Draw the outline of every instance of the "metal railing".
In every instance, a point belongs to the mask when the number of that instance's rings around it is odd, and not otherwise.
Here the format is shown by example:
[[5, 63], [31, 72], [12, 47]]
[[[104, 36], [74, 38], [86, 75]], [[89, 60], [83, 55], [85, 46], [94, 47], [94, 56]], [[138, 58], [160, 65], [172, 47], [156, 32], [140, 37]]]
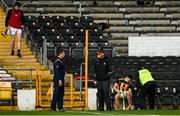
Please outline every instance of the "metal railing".
[[32, 89], [32, 83], [33, 83], [32, 79], [33, 81], [32, 76], [32, 72], [36, 70], [32, 68], [0, 68], [0, 70], [13, 71], [11, 70], [24, 71], [29, 71], [30, 72], [29, 77], [29, 81], [21, 81], [23, 80], [19, 81], [17, 80], [11, 82], [14, 83], [29, 83], [30, 85], [30, 89]]
[[82, 81], [83, 73], [82, 75], [83, 71], [83, 65], [85, 65], [85, 63], [81, 63], [80, 70], [80, 100], [82, 100], [82, 88], [83, 90], [82, 85]]
[[3, 11], [7, 12], [10, 8], [9, 7], [6, 3], [5, 0], [1, 0], [2, 6]]
[[[42, 79], [43, 74], [41, 72], [41, 74], [39, 73], [36, 79], [37, 85], [36, 91], [37, 93], [37, 106], [44, 107], [50, 107], [50, 106], [49, 104], [45, 104], [41, 101], [43, 101], [42, 96], [42, 82], [43, 84]], [[69, 80], [70, 92], [70, 103], [71, 107], [70, 105], [71, 109], [73, 107], [73, 103], [74, 93], [73, 95], [74, 91], [74, 85], [73, 87], [74, 83], [73, 75], [71, 74], [66, 74], [65, 77], [68, 78], [69, 78], [70, 82]], [[47, 99], [49, 102], [51, 98], [52, 100], [53, 90], [53, 82], [51, 81], [50, 83], [52, 84], [50, 85], [48, 90], [46, 94], [47, 98], [48, 97]]]

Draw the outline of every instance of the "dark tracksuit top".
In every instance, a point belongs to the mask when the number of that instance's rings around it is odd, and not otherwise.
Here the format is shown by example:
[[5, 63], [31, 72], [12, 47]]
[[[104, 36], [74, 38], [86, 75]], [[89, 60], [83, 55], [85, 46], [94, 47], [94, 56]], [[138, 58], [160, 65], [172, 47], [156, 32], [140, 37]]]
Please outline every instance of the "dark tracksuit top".
[[106, 58], [102, 59], [97, 60], [97, 62], [95, 64], [95, 75], [96, 75], [94, 80], [97, 81], [97, 92], [98, 92], [97, 94], [99, 107], [98, 109], [102, 111], [104, 110], [104, 101], [106, 104], [107, 110], [111, 110], [111, 103], [109, 95], [110, 76], [109, 73], [111, 72], [110, 67], [109, 61]]
[[110, 80], [110, 76], [109, 78], [110, 75], [107, 73], [111, 72], [109, 61], [108, 62], [107, 58], [102, 59], [98, 60], [97, 60], [95, 64], [95, 76], [94, 80], [97, 81], [105, 81]]
[[55, 86], [59, 86], [59, 81], [60, 79], [63, 83], [64, 82], [65, 70], [65, 66], [63, 62], [59, 57], [54, 63], [54, 67], [53, 65], [54, 69], [54, 79], [53, 77], [54, 84]]
[[7, 14], [5, 21], [5, 27], [9, 27], [7, 26], [10, 25], [10, 27], [17, 28], [17, 29], [21, 29], [21, 25], [24, 25], [24, 15], [22, 11], [20, 10], [18, 10], [10, 9]]

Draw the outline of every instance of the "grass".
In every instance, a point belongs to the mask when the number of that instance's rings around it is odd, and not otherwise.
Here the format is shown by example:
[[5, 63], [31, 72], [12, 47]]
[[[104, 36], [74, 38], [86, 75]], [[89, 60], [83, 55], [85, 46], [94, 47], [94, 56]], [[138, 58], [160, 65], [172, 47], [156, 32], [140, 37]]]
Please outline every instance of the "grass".
[[168, 115], [170, 116], [175, 115], [179, 116], [180, 114], [180, 110], [134, 110], [132, 111], [110, 111], [112, 112], [106, 111], [102, 112], [96, 111], [72, 111], [60, 112], [56, 112], [40, 111], [28, 111], [30, 112], [24, 111], [0, 111], [0, 115], [5, 115], [3, 116], [12, 115], [26, 115], [31, 116], [44, 115], [48, 116], [47, 115], [51, 116], [49, 115], [76, 115], [81, 116], [90, 115], [88, 116], [93, 115], [103, 115], [107, 116], [116, 115], [122, 116], [129, 115], [129, 116], [136, 115], [136, 116], [138, 115], [155, 116], [159, 116]]

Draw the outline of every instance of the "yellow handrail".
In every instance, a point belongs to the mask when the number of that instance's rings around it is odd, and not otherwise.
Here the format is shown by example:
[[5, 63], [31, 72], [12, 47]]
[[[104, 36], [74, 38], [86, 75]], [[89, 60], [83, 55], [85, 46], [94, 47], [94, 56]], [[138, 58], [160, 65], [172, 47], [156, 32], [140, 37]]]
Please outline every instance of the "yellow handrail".
[[85, 37], [86, 41], [85, 49], [86, 47], [85, 52], [86, 50], [85, 59], [85, 107], [87, 110], [88, 106], [88, 30], [86, 30], [86, 39]]
[[38, 83], [39, 76], [39, 72], [40, 71], [36, 70], [36, 106], [39, 106], [39, 84], [38, 86], [39, 82]]
[[[38, 97], [37, 95], [38, 99], [38, 103], [40, 107], [51, 107], [49, 105], [43, 104], [42, 103], [42, 80], [41, 76], [42, 78], [42, 73], [37, 74], [40, 75], [36, 77], [38, 77], [37, 81], [38, 79], [37, 84], [38, 82], [38, 87], [36, 89], [37, 93]], [[70, 102], [71, 106], [69, 107], [73, 107], [73, 103], [74, 93], [73, 95], [74, 89], [73, 90], [74, 81], [73, 83], [74, 79], [73, 81], [73, 75], [71, 74], [66, 74], [65, 77], [69, 77], [70, 79]], [[47, 93], [46, 94], [46, 95], [50, 95], [51, 94], [52, 96], [53, 92], [53, 83], [52, 81], [50, 88], [49, 88]], [[48, 101], [50, 101], [49, 98]]]

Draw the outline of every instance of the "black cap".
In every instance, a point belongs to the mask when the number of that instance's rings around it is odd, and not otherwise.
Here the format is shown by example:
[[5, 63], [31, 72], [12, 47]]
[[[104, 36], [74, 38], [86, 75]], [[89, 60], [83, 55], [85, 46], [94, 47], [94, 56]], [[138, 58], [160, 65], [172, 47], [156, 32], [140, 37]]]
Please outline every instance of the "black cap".
[[21, 5], [21, 3], [19, 2], [15, 2], [14, 6], [16, 6], [20, 7]]

